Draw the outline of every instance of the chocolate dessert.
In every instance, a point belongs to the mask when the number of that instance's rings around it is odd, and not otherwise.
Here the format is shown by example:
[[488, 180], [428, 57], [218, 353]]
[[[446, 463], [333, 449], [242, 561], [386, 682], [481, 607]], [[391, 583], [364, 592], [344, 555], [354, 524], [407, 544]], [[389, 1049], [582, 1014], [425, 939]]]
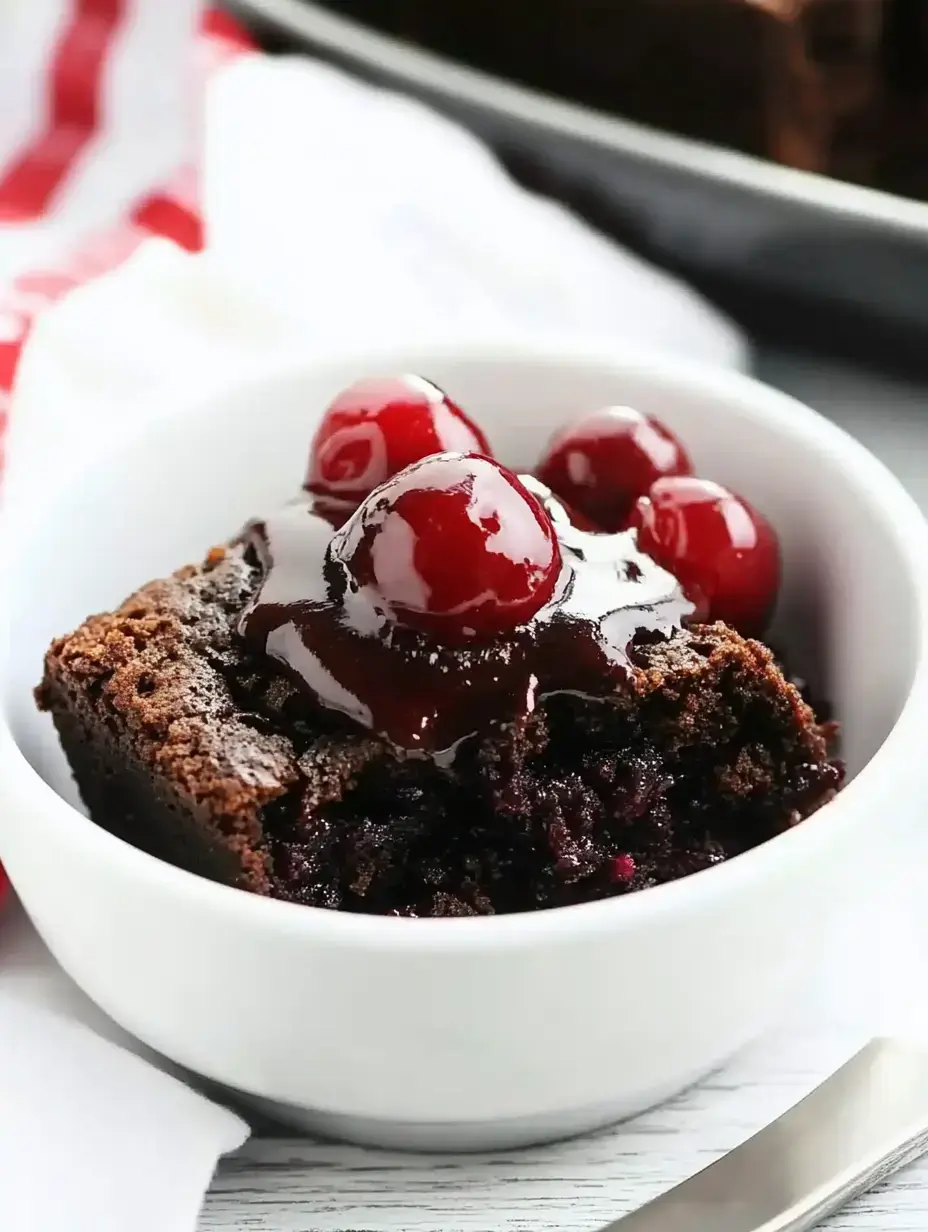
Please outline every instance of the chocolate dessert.
[[454, 59], [553, 94], [669, 131], [757, 155], [804, 170], [911, 191], [925, 191], [926, 75], [924, 0], [536, 0], [531, 6], [474, 0], [322, 0], [342, 13]]
[[37, 700], [52, 716], [90, 817], [119, 837], [183, 868], [246, 890], [318, 907], [406, 916], [477, 915], [563, 906], [634, 891], [705, 869], [801, 823], [840, 788], [842, 769], [829, 753], [834, 727], [819, 720], [755, 634], [763, 627], [777, 592], [780, 551], [771, 525], [741, 497], [694, 475], [684, 448], [662, 424], [621, 407], [595, 412], [554, 439], [535, 476], [517, 476], [493, 460], [484, 434], [440, 391], [418, 377], [359, 383], [334, 402], [316, 435], [304, 492], [195, 564], [143, 587], [115, 611], [93, 617], [49, 649]]
[[895, 0], [888, 14], [884, 56], [887, 85], [885, 96], [885, 122], [882, 129], [879, 182], [891, 190], [909, 196], [928, 199], [928, 7], [923, 0]]

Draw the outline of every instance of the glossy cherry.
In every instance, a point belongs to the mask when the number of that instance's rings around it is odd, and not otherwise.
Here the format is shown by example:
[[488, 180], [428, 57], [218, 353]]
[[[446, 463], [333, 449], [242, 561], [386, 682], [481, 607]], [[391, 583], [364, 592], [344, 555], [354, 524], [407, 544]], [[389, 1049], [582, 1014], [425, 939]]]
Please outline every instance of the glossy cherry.
[[593, 412], [566, 427], [552, 439], [537, 471], [539, 478], [570, 505], [606, 531], [617, 531], [623, 528], [635, 500], [649, 489], [652, 483], [663, 476], [691, 474], [692, 466], [686, 451], [674, 434], [657, 420], [629, 407], [611, 406]]
[[400, 621], [431, 634], [441, 642], [458, 644], [507, 632], [529, 620], [552, 597], [561, 569], [560, 547], [550, 517], [517, 476], [486, 456], [447, 452], [429, 457], [406, 468], [369, 496], [333, 540], [331, 550], [360, 586], [369, 588]]
[[490, 446], [480, 429], [434, 384], [413, 374], [362, 379], [341, 392], [326, 410], [312, 443], [305, 487], [318, 495], [352, 502], [355, 506], [376, 487], [408, 465], [429, 455], [449, 450], [490, 454]]
[[653, 484], [648, 494], [637, 500], [630, 523], [637, 528], [639, 548], [675, 575], [697, 608], [696, 619], [725, 621], [748, 636], [762, 633], [776, 600], [780, 577], [780, 555], [777, 537], [769, 522], [745, 500], [720, 485], [699, 477], [664, 477]]

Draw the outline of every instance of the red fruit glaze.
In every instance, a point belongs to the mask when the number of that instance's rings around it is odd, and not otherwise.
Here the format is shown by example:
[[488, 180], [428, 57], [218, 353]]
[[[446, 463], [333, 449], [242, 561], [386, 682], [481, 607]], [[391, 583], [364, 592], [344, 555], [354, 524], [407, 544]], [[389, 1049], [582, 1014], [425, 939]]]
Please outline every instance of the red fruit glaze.
[[609, 867], [610, 880], [614, 883], [627, 883], [633, 880], [636, 873], [636, 864], [634, 858], [629, 854], [622, 854], [612, 858]]
[[595, 411], [565, 428], [553, 438], [537, 471], [539, 478], [561, 498], [604, 530], [612, 532], [623, 529], [635, 500], [646, 492], [657, 479], [670, 475], [689, 475], [692, 471], [691, 461], [679, 440], [657, 420], [627, 407], [612, 406]]
[[447, 643], [465, 643], [473, 638], [489, 638], [525, 623], [551, 598], [563, 563], [550, 515], [514, 474], [486, 456], [448, 453], [425, 458], [396, 475], [367, 499], [332, 541], [332, 552], [361, 586], [369, 587], [400, 620]]
[[676, 576], [698, 611], [693, 619], [725, 621], [747, 636], [761, 634], [775, 604], [780, 578], [780, 553], [776, 534], [766, 519], [743, 499], [716, 483], [696, 477], [667, 477], [654, 482], [648, 494], [637, 501], [630, 522], [638, 531], [638, 548]]
[[433, 454], [451, 450], [490, 454], [490, 447], [483, 433], [438, 387], [416, 375], [403, 375], [360, 380], [339, 394], [325, 412], [312, 444], [305, 487], [316, 494], [359, 503], [372, 490], [411, 463]]

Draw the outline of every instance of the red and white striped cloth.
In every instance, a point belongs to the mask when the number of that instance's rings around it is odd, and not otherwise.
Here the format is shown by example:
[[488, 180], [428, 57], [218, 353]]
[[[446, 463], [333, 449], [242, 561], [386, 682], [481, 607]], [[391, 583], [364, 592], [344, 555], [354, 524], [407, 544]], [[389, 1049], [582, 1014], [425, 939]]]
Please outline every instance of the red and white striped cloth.
[[197, 170], [201, 116], [200, 97], [206, 76], [253, 46], [247, 34], [225, 13], [203, 9], [199, 0], [14, 0], [0, 7], [0, 412], [0, 446], [19, 354], [36, 316], [75, 287], [121, 264], [147, 237], [164, 236], [190, 252], [202, 248], [203, 230], [198, 201]]

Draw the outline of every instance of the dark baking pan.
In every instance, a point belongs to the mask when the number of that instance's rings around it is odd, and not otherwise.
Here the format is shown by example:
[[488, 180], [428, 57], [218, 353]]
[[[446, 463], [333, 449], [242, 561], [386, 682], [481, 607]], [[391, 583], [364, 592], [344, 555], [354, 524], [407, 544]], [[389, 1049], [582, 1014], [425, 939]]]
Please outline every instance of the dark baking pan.
[[373, 81], [391, 85], [429, 101], [482, 135], [521, 180], [566, 202], [599, 227], [704, 289], [752, 331], [785, 343], [928, 369], [928, 204], [789, 169], [759, 159], [677, 137], [536, 92], [461, 65], [372, 30], [305, 0], [234, 0], [228, 7], [247, 21], [272, 51], [300, 47]]

